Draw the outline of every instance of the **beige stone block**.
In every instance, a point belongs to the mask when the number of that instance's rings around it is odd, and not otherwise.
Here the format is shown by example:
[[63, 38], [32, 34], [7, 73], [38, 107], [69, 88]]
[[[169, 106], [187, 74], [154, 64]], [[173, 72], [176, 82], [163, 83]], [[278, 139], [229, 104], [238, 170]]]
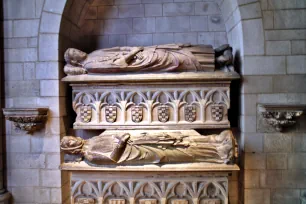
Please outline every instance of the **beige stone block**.
[[303, 134], [302, 133], [298, 134], [292, 135], [292, 148], [294, 152], [306, 152], [306, 135], [305, 133]]
[[50, 189], [48, 188], [35, 188], [34, 191], [34, 199], [36, 203], [42, 203], [40, 204], [47, 203], [51, 203], [51, 196]]
[[260, 4], [259, 2], [255, 2], [255, 3], [248, 4], [240, 6], [240, 11], [241, 19], [249, 19], [260, 18], [261, 16], [261, 9]]
[[162, 4], [146, 4], [145, 7], [145, 16], [149, 17], [154, 16], [162, 16]]
[[58, 52], [58, 42], [59, 38], [58, 34], [40, 34], [39, 39], [39, 61], [56, 61], [59, 59]]
[[37, 49], [35, 48], [20, 48], [18, 49], [5, 49], [4, 52], [4, 58], [5, 62], [32, 62], [37, 61]]
[[229, 190], [228, 188], [229, 192], [229, 197], [238, 197], [239, 191], [238, 181], [229, 181]]
[[174, 33], [174, 42], [177, 43], [184, 43], [197, 44], [197, 33], [192, 33], [188, 32], [190, 33]]
[[[3, 3], [3, 15], [4, 19], [24, 19], [35, 18], [35, 0], [4, 0]], [[15, 9], [17, 8], [18, 10]]]
[[271, 93], [272, 91], [272, 77], [270, 76], [246, 76], [242, 79], [244, 79], [244, 83], [242, 85], [242, 93], [248, 93], [252, 94], [259, 93]]
[[51, 188], [51, 203], [59, 204], [62, 203], [62, 199], [60, 198], [62, 198], [61, 193], [62, 195], [62, 189], [60, 188]]
[[245, 188], [259, 188], [260, 186], [260, 172], [256, 170], [245, 170], [244, 173], [244, 184]]
[[99, 6], [98, 9], [98, 19], [107, 19], [118, 18], [119, 14], [119, 11], [117, 6]]
[[40, 172], [41, 182], [42, 186], [47, 187], [61, 187], [61, 171], [59, 170], [41, 170]]
[[266, 167], [266, 154], [262, 153], [245, 153], [245, 157], [244, 159], [245, 165], [245, 169], [249, 170], [252, 169], [256, 170], [257, 169], [265, 169]]
[[266, 171], [261, 171], [260, 176], [260, 186], [263, 188], [277, 188], [288, 187], [284, 184], [282, 170], [264, 170]]
[[140, 4], [135, 4], [137, 5], [119, 5], [119, 17], [121, 18], [138, 17], [144, 17], [144, 5]]
[[24, 203], [33, 203], [34, 201], [34, 189], [31, 187], [13, 187], [11, 192], [15, 202]]
[[23, 63], [5, 63], [4, 68], [5, 77], [4, 80], [7, 81], [11, 81], [22, 80], [23, 78]]
[[167, 3], [163, 4], [163, 16], [182, 16], [193, 15], [195, 10], [194, 4], [192, 3]]
[[43, 154], [34, 154], [16, 153], [9, 153], [9, 157], [8, 164], [9, 168], [14, 169], [34, 169], [45, 168], [45, 155]]
[[208, 17], [206, 16], [190, 16], [190, 27], [191, 31], [208, 31]]
[[274, 25], [274, 15], [273, 11], [263, 11], [263, 21], [264, 29], [273, 29]]
[[264, 151], [267, 152], [276, 152], [274, 153], [281, 152], [290, 152], [291, 150], [292, 139], [291, 135], [285, 134], [277, 133], [275, 134], [265, 134], [264, 139]]
[[41, 21], [40, 32], [45, 33], [59, 33], [59, 31], [61, 20], [61, 15], [51, 13], [43, 12], [42, 15]]
[[108, 19], [110, 20], [105, 20], [104, 31], [105, 34], [127, 34], [132, 33], [132, 26], [133, 22], [129, 19]]
[[4, 38], [4, 45], [3, 45], [5, 49], [8, 48], [27, 48], [27, 38]]
[[274, 189], [271, 191], [271, 195], [272, 203], [275, 204], [300, 204], [300, 190], [298, 189]]
[[270, 204], [270, 190], [266, 189], [247, 189], [245, 190], [244, 191], [244, 196], [245, 204]]
[[39, 154], [48, 152], [51, 153], [59, 153], [60, 151], [60, 136], [56, 135], [52, 135], [54, 136], [39, 136], [31, 137], [31, 152], [35, 153], [39, 153]]
[[266, 41], [266, 54], [269, 55], [290, 55], [291, 53], [291, 45], [290, 41]]
[[220, 14], [220, 10], [219, 7], [216, 2], [196, 2], [195, 5], [195, 14], [198, 15], [209, 15]]
[[306, 169], [306, 163], [304, 161], [306, 157], [306, 153], [293, 153], [288, 155], [288, 168], [291, 169]]
[[134, 18], [133, 21], [133, 32], [136, 33], [154, 33], [155, 31], [155, 18]]
[[[281, 75], [286, 74], [286, 60], [285, 56], [245, 56], [244, 59], [244, 63], [247, 65], [243, 71], [243, 74], [248, 75]], [[267, 46], [267, 52], [271, 51], [272, 49], [268, 43]], [[275, 49], [279, 45], [273, 45]], [[290, 51], [290, 43], [288, 42], [289, 47], [288, 47]]]
[[257, 111], [256, 102], [257, 104], [257, 95], [255, 94], [241, 94], [240, 101], [241, 99], [240, 105], [241, 103], [241, 115], [256, 115]]
[[285, 187], [294, 188], [306, 188], [306, 178], [305, 169], [301, 170], [295, 169], [294, 170], [290, 170], [284, 171], [282, 173], [284, 185]]
[[264, 40], [263, 24], [262, 19], [251, 19], [253, 20], [242, 21], [243, 39], [243, 44], [244, 54], [247, 55], [263, 55], [265, 50], [264, 49]]
[[293, 0], [289, 1], [283, 0], [268, 0], [268, 8], [271, 9], [279, 10], [282, 9], [289, 9], [300, 8], [304, 8], [306, 7], [306, 3], [304, 1], [298, 0]]
[[306, 74], [306, 56], [299, 55], [301, 56], [287, 56], [287, 70], [288, 74]]
[[208, 30], [211, 31], [226, 31], [226, 30], [223, 19], [221, 15], [212, 15], [208, 17]]
[[304, 29], [299, 29], [293, 30], [295, 29], [292, 29], [288, 30], [273, 30], [265, 31], [265, 39], [268, 40], [302, 40], [306, 39], [306, 30]]
[[46, 0], [45, 3], [44, 7], [44, 11], [52, 12], [53, 13], [62, 14], [64, 9], [65, 5], [66, 2], [62, 0]]
[[15, 20], [13, 24], [13, 36], [16, 37], [33, 37], [38, 36], [39, 20]]
[[189, 16], [176, 16], [174, 17], [156, 17], [156, 32], [188, 32], [190, 28], [190, 22], [189, 24], [190, 19]]
[[279, 29], [284, 29], [297, 28], [301, 29], [302, 28], [306, 28], [306, 10], [278, 10], [274, 12], [274, 28]]
[[305, 80], [306, 82], [306, 75], [288, 75], [286, 76], [275, 76], [273, 79], [273, 90], [274, 92], [283, 93], [305, 93], [306, 91]]
[[287, 103], [288, 101], [288, 95], [286, 94], [276, 94], [273, 93], [269, 94], [258, 94], [257, 102], [260, 103], [278, 103], [276, 102], [283, 103]]
[[24, 63], [24, 80], [32, 80], [36, 79], [35, 74], [35, 63]]
[[153, 45], [165, 44], [169, 44], [174, 43], [174, 34], [172, 33], [157, 33], [153, 34]]
[[245, 144], [244, 148], [245, 152], [249, 152], [249, 153], [253, 152], [258, 153], [263, 152], [263, 134], [257, 133], [245, 133], [244, 136]]
[[287, 154], [281, 153], [270, 153], [272, 154], [267, 154], [267, 169], [287, 169], [287, 161], [288, 159]]
[[250, 133], [255, 133], [256, 131], [256, 116], [240, 116], [240, 122], [239, 120], [240, 124], [241, 132]]
[[11, 171], [10, 169], [10, 174], [8, 176], [8, 185], [13, 187], [32, 186], [39, 186], [39, 170], [37, 169], [12, 169]]
[[298, 40], [294, 40], [296, 41], [291, 41], [292, 53], [294, 55], [305, 55], [306, 53], [306, 41]]
[[59, 154], [47, 154], [46, 157], [46, 168], [49, 169], [59, 169], [59, 167], [61, 163], [61, 155]]

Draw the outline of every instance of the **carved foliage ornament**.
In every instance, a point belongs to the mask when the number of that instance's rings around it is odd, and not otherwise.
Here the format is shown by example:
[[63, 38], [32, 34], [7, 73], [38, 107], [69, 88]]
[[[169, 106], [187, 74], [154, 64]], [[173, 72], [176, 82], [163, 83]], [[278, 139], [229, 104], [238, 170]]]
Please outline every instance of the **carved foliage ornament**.
[[276, 130], [280, 132], [284, 130], [284, 128], [292, 126], [296, 124], [296, 120], [302, 115], [304, 110], [306, 109], [306, 105], [289, 105], [269, 104], [262, 104], [258, 107], [260, 107], [261, 114], [268, 124], [274, 127], [275, 129]]
[[42, 128], [48, 117], [47, 112], [48, 114], [48, 108], [6, 108], [2, 110], [4, 114], [6, 119], [13, 122], [16, 129], [22, 130], [27, 132], [28, 134], [32, 134], [33, 132]]

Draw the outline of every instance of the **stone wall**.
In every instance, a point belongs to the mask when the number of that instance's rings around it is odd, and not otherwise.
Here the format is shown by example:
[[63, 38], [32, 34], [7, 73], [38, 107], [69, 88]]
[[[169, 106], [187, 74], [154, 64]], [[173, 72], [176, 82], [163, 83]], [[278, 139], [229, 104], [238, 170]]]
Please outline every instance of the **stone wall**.
[[[281, 102], [306, 103], [305, 79], [306, 75], [306, 0], [218, 0], [214, 1], [186, 0], [90, 0], [4, 0], [4, 17], [3, 21], [5, 95], [5, 107], [20, 106], [50, 106], [49, 119], [44, 129], [32, 135], [13, 130], [10, 121], [6, 125], [6, 132], [8, 189], [13, 193], [14, 203], [64, 203], [69, 200], [66, 194], [68, 185], [66, 174], [58, 169], [60, 163], [59, 140], [68, 127], [66, 106], [70, 107], [66, 87], [59, 81], [63, 76], [62, 69], [63, 51], [70, 46], [90, 51], [98, 48], [119, 45], [146, 45], [184, 41], [217, 45], [222, 42], [226, 42], [225, 32], [230, 43], [241, 58], [241, 72], [243, 76], [241, 94], [240, 128], [241, 166], [240, 183], [238, 187], [238, 175], [234, 175], [230, 183], [230, 203], [238, 203], [238, 200], [245, 203], [300, 203], [300, 196], [305, 193], [306, 179], [305, 175], [306, 141], [305, 116], [294, 129], [289, 132], [280, 134], [263, 127], [256, 109], [259, 103], [276, 103]], [[212, 24], [223, 18], [224, 24], [219, 24], [217, 31]], [[122, 34], [121, 23], [127, 27]], [[170, 25], [162, 24], [165, 22], [175, 22]], [[209, 14], [208, 8], [215, 12]], [[161, 24], [160, 19], [165, 19]], [[208, 5], [202, 7], [196, 5]], [[215, 2], [219, 5], [217, 9]]]

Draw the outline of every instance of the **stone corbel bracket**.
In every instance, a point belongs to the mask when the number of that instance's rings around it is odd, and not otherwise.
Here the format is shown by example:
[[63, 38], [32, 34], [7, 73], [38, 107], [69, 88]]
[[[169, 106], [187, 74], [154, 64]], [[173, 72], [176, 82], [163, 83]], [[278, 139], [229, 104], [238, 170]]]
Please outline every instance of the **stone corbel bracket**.
[[47, 120], [48, 116], [48, 112], [49, 108], [45, 107], [40, 107], [38, 108], [4, 108], [3, 110], [3, 114], [4, 114], [6, 119], [13, 122], [16, 129], [22, 130], [28, 132], [26, 133], [31, 134], [35, 131], [39, 130], [43, 128], [44, 124]]
[[259, 106], [259, 110], [261, 114], [265, 119], [267, 123], [274, 127], [276, 131], [281, 132], [285, 129], [283, 128], [289, 127], [295, 125], [297, 120], [303, 113], [306, 109], [306, 104], [304, 105], [284, 104], [260, 104]]

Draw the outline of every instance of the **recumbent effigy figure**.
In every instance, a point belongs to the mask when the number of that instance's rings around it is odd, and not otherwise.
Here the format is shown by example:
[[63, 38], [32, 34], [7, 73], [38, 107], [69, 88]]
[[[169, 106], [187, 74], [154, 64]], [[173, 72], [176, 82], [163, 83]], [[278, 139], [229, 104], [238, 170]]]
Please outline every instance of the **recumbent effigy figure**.
[[230, 46], [226, 45], [218, 49], [216, 54], [212, 47], [207, 45], [201, 45], [193, 46], [189, 44], [169, 44], [165, 45], [160, 45], [145, 47], [117, 47], [97, 50], [89, 54], [86, 53], [74, 48], [67, 49], [64, 57], [67, 64], [65, 65], [64, 70], [67, 75], [77, 75], [89, 73], [92, 74], [130, 72], [187, 72], [210, 71], [214, 71], [215, 67], [215, 63], [219, 66], [224, 66], [232, 63], [232, 50]]
[[128, 133], [123, 133], [122, 132], [111, 134], [103, 133], [100, 135], [87, 140], [84, 140], [78, 137], [68, 136], [64, 137], [61, 142], [61, 150], [68, 154], [82, 155], [87, 163], [94, 165], [125, 164], [137, 165], [144, 164], [188, 163], [199, 162], [218, 163], [230, 163], [235, 158], [235, 140], [231, 132], [232, 131], [224, 131], [218, 135], [213, 135], [205, 136], [198, 134], [190, 136], [180, 131], [151, 133], [144, 133], [141, 135], [133, 134], [133, 130]]

